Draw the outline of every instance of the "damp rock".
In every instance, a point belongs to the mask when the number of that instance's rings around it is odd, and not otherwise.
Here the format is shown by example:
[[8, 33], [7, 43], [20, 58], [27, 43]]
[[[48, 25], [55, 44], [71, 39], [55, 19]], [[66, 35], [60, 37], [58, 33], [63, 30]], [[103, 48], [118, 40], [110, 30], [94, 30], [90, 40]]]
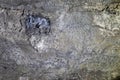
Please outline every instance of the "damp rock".
[[50, 31], [50, 19], [42, 16], [36, 15], [28, 15], [25, 22], [26, 26], [26, 30], [27, 34], [31, 35], [40, 34], [48, 34]]

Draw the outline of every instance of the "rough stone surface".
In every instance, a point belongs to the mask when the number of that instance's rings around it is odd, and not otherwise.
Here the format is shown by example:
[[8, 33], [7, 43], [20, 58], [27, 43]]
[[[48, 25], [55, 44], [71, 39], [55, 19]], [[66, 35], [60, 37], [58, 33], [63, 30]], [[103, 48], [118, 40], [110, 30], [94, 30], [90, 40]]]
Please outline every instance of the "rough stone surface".
[[[119, 80], [120, 78], [120, 39], [120, 0], [0, 0], [0, 58], [0, 80]], [[26, 26], [25, 21], [28, 14], [41, 14], [44, 16], [49, 18], [51, 23], [51, 30], [49, 34], [31, 34], [31, 36], [27, 35], [31, 33], [26, 33]], [[37, 28], [35, 32], [39, 31]]]

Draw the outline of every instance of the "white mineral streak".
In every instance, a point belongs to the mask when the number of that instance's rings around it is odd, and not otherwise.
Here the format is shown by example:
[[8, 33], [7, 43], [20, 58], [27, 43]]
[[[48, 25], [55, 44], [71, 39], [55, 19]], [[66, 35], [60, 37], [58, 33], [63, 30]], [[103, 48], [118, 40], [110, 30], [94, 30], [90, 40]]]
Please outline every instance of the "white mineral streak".
[[31, 45], [35, 47], [34, 48], [40, 52], [41, 52], [47, 48], [46, 43], [45, 45], [46, 41], [45, 40], [47, 39], [43, 37], [42, 39], [38, 36], [39, 37], [33, 36], [30, 38]]
[[36, 48], [40, 49], [41, 50], [45, 49], [45, 47], [44, 40], [40, 40], [42, 41], [38, 42], [38, 44], [36, 44]]

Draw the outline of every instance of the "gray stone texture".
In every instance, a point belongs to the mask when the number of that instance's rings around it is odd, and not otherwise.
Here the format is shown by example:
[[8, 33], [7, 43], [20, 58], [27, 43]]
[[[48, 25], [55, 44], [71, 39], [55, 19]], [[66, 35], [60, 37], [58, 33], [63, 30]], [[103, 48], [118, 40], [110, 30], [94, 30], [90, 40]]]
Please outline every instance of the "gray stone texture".
[[[120, 0], [0, 0], [0, 80], [116, 80], [120, 75]], [[25, 21], [28, 14], [33, 14], [37, 15], [41, 14], [44, 16], [49, 18], [51, 22], [50, 26], [51, 30], [49, 34], [39, 33], [41, 34], [34, 34], [30, 35], [26, 32]], [[37, 30], [34, 31], [37, 32]]]

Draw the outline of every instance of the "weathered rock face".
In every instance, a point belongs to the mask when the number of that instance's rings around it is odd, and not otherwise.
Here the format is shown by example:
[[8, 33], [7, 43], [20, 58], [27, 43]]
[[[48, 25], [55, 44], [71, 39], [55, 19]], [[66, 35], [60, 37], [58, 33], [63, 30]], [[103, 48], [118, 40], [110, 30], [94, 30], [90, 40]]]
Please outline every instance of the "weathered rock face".
[[[120, 30], [120, 1], [118, 0], [60, 0], [0, 0], [0, 58], [0, 80], [106, 80], [119, 79], [120, 69]], [[38, 19], [39, 23], [39, 27], [33, 27], [31, 30], [26, 28], [26, 20], [28, 15], [37, 15], [41, 16], [41, 15], [45, 17], [45, 19], [49, 18], [50, 22], [49, 26], [50, 30], [48, 34], [40, 32], [40, 27], [44, 28], [46, 26], [41, 26], [46, 23], [40, 18]], [[34, 24], [38, 26], [38, 21], [36, 24], [36, 19], [30, 21], [34, 26]], [[46, 30], [46, 28], [42, 31]]]

